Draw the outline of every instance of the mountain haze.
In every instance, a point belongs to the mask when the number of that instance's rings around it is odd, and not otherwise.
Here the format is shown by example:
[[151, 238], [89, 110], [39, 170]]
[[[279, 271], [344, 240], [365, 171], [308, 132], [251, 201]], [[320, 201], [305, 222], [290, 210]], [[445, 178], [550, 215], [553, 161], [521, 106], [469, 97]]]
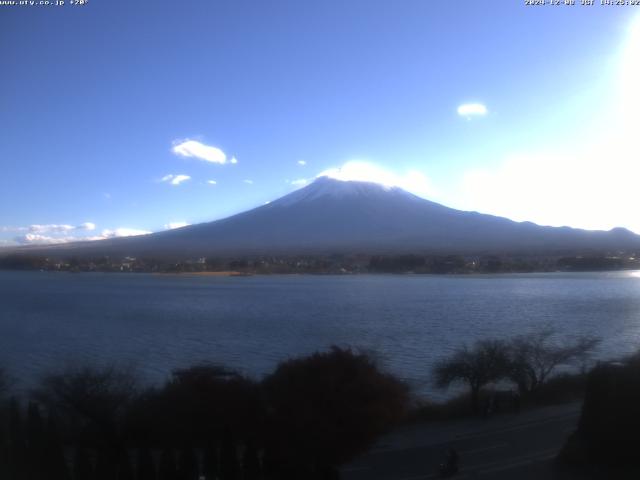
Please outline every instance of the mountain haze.
[[47, 247], [46, 251], [64, 254], [153, 256], [162, 255], [186, 257], [245, 254], [358, 253], [399, 253], [403, 252], [462, 253], [573, 252], [599, 250], [623, 250], [640, 248], [640, 236], [621, 228], [605, 231], [590, 231], [565, 227], [544, 227], [528, 222], [515, 222], [505, 218], [453, 209], [421, 198], [401, 189], [367, 182], [343, 181], [320, 177], [310, 185], [263, 206], [220, 220], [147, 235]]

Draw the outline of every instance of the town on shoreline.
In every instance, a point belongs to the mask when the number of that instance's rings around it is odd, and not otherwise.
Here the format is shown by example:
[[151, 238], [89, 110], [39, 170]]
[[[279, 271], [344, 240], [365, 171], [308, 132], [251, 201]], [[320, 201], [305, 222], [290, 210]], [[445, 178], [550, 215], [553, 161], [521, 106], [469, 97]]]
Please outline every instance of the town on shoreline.
[[84, 272], [188, 273], [222, 276], [239, 276], [269, 274], [356, 274], [377, 273], [422, 274], [475, 274], [553, 272], [562, 271], [572, 272], [634, 270], [640, 269], [640, 252], [603, 252], [543, 254], [480, 254], [476, 255], [392, 254], [375, 255], [359, 254], [295, 255], [280, 256], [262, 255], [239, 257], [202, 257], [189, 259], [142, 257], [85, 257], [81, 256], [63, 257], [47, 256], [13, 252], [0, 257], [0, 270], [22, 270]]

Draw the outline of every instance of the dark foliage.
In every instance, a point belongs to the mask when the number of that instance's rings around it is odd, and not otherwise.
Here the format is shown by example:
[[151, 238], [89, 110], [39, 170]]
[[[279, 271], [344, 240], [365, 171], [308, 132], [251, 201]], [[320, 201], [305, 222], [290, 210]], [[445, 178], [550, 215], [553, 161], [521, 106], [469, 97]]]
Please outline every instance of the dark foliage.
[[67, 480], [70, 478], [68, 466], [66, 462], [64, 451], [64, 447], [57, 427], [57, 423], [53, 413], [49, 412], [46, 426], [45, 437], [45, 450], [46, 454], [44, 463], [47, 473], [47, 479], [52, 480]]
[[616, 257], [607, 257], [603, 255], [601, 256], [591, 256], [565, 257], [558, 259], [557, 265], [560, 269], [574, 271], [606, 271], [623, 269], [628, 263], [624, 258]]
[[200, 365], [185, 369], [175, 370], [170, 381], [161, 389], [147, 391], [134, 402], [127, 416], [127, 431], [129, 436], [139, 442], [151, 441], [157, 444], [171, 445], [178, 449], [185, 444], [206, 445], [221, 435], [224, 427], [228, 426], [242, 438], [259, 431], [263, 416], [260, 398], [259, 386], [254, 382], [234, 372], [219, 366], [211, 365]]
[[109, 448], [104, 447], [97, 450], [97, 455], [95, 471], [95, 476], [96, 480], [111, 480], [115, 478], [117, 462], [117, 457], [113, 450]]
[[261, 468], [260, 464], [258, 448], [253, 440], [249, 440], [245, 447], [242, 464], [243, 464], [244, 476], [244, 480], [259, 480]]
[[158, 474], [158, 480], [179, 480], [178, 475], [175, 459], [174, 452], [170, 449], [164, 449], [161, 454], [160, 459], [160, 464]]
[[143, 447], [138, 450], [137, 465], [137, 480], [156, 480], [156, 468], [155, 463], [150, 450], [148, 447]]
[[[74, 476], [74, 480], [93, 480], [95, 474], [92, 461], [86, 448], [80, 447], [76, 447], [74, 455], [74, 464], [73, 468]], [[149, 479], [143, 479], [146, 480], [151, 480]]]
[[576, 435], [571, 439], [570, 444], [565, 450], [565, 457], [577, 457], [586, 462], [617, 466], [636, 466], [638, 457], [636, 437], [640, 427], [640, 365], [632, 361], [624, 364], [603, 364], [595, 368], [588, 376], [584, 404]]
[[64, 421], [64, 428], [79, 440], [82, 435], [83, 441], [87, 441], [97, 447], [117, 450], [122, 447], [120, 433], [122, 418], [137, 392], [137, 379], [129, 370], [112, 366], [94, 367], [70, 368], [61, 373], [47, 375], [43, 379], [40, 387], [33, 392], [33, 397], [46, 406], [48, 410], [57, 412]]
[[222, 440], [220, 452], [220, 480], [237, 480], [239, 471], [238, 458], [236, 444], [234, 440], [232, 432], [229, 428], [225, 428], [222, 436]]
[[179, 451], [177, 470], [179, 480], [193, 480], [198, 478], [199, 469], [197, 456], [194, 448], [186, 446]]
[[394, 377], [380, 371], [370, 356], [334, 346], [328, 353], [317, 353], [305, 358], [290, 360], [280, 364], [274, 373], [265, 379], [264, 387], [270, 419], [270, 426], [267, 440], [269, 461], [272, 468], [285, 464], [290, 468], [319, 467], [339, 465], [350, 460], [367, 449], [381, 433], [385, 432], [404, 415], [408, 400], [408, 388]]
[[205, 447], [203, 453], [203, 475], [207, 478], [215, 478], [219, 475], [219, 471], [218, 450], [217, 445], [210, 441]]
[[201, 475], [222, 480], [338, 479], [337, 467], [367, 449], [381, 433], [385, 432], [403, 417], [408, 403], [408, 387], [392, 376], [381, 371], [369, 355], [335, 347], [329, 351], [285, 362], [261, 384], [220, 366], [202, 365], [176, 370], [162, 387], [139, 390], [134, 376], [128, 370], [112, 367], [70, 369], [44, 377], [40, 386], [33, 391], [33, 401], [24, 409], [15, 398], [0, 410], [0, 477], [17, 480], [193, 480]]
[[127, 451], [123, 449], [118, 453], [117, 458], [117, 469], [116, 478], [119, 480], [134, 480], [134, 473], [130, 457]]
[[35, 270], [43, 268], [48, 265], [47, 259], [43, 256], [20, 254], [11, 254], [0, 258], [0, 269], [17, 270]]

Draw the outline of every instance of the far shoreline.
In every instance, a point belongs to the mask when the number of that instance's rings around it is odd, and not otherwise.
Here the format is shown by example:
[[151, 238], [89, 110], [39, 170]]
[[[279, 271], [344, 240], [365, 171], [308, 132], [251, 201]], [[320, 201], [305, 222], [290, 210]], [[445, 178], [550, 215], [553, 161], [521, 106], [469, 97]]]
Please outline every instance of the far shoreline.
[[[244, 272], [234, 271], [202, 271], [200, 272], [102, 272], [105, 273], [151, 273], [152, 275], [167, 276], [201, 276], [206, 277], [210, 276], [217, 277], [242, 277], [258, 275], [270, 275], [268, 274], [257, 274]], [[81, 273], [89, 273], [87, 272], [78, 272]]]
[[253, 272], [231, 271], [160, 272], [142, 271], [75, 270], [21, 269], [4, 269], [0, 268], [0, 272], [20, 272], [74, 274], [104, 274], [149, 275], [159, 277], [258, 277], [281, 276], [299, 276], [312, 277], [323, 276], [342, 277], [365, 276], [401, 276], [424, 277], [480, 277], [519, 276], [553, 274], [604, 274], [628, 272], [629, 273], [638, 272], [638, 275], [630, 275], [640, 277], [640, 269], [583, 270], [555, 270], [521, 271], [479, 272], [444, 272], [440, 273], [430, 272], [369, 272], [365, 271], [357, 272]]

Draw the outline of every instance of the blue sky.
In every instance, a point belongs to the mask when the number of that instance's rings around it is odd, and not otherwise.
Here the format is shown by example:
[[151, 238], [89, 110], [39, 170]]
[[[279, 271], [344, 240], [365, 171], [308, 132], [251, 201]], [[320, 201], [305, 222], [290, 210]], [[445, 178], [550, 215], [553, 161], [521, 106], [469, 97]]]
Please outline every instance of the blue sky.
[[84, 6], [0, 6], [0, 119], [2, 127], [0, 146], [0, 244], [35, 243], [121, 235], [216, 219], [254, 207], [294, 190], [325, 171], [337, 177], [371, 179], [402, 185], [422, 196], [452, 206], [547, 224], [594, 228], [628, 227], [640, 233], [637, 185], [640, 161], [634, 142], [640, 128], [640, 7], [572, 6], [525, 7], [523, 1], [457, 2], [355, 0], [289, 1], [197, 0], [187, 2], [91, 0]]

